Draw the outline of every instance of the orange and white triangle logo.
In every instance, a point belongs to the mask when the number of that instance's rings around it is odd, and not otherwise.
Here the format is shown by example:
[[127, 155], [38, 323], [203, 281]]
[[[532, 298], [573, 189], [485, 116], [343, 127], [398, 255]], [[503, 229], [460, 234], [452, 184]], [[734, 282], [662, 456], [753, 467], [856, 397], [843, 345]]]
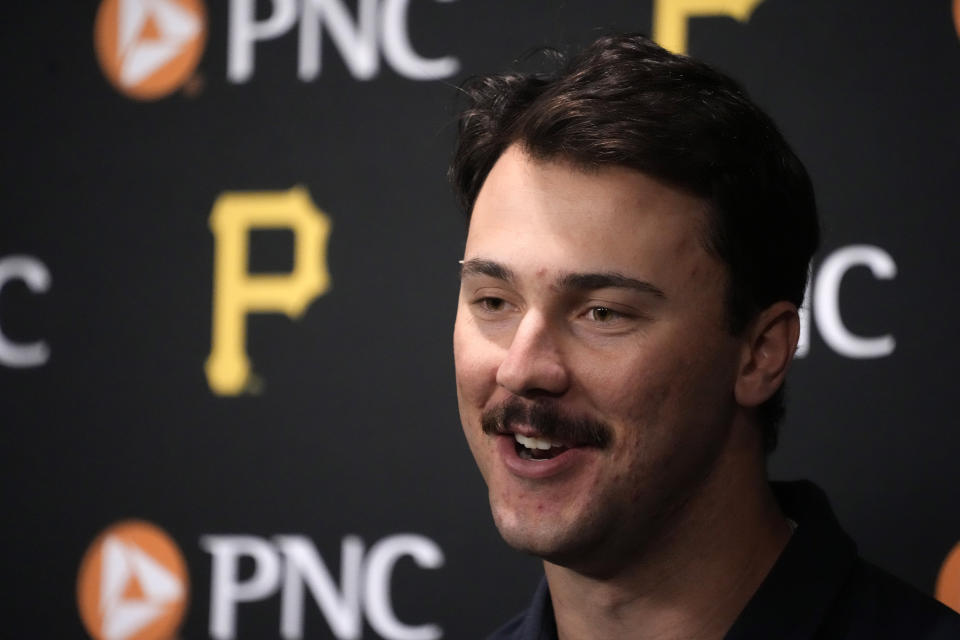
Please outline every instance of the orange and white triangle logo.
[[78, 601], [81, 617], [90, 635], [97, 640], [169, 640], [179, 626], [185, 612], [188, 587], [185, 563], [175, 543], [160, 529], [149, 523], [138, 521], [125, 521], [112, 526], [94, 541], [83, 560], [78, 579]]
[[123, 93], [139, 99], [155, 99], [171, 92], [183, 84], [192, 72], [199, 60], [205, 39], [206, 21], [205, 10], [201, 0], [103, 0], [98, 13], [95, 29], [95, 45], [99, 60], [106, 76]]
[[960, 613], [960, 542], [958, 542], [946, 558], [941, 568], [935, 587], [935, 597], [943, 603]]
[[190, 41], [197, 37], [201, 29], [201, 22], [196, 16], [170, 0], [120, 0], [118, 28], [119, 44], [119, 54], [121, 58], [120, 81], [125, 87], [133, 87], [174, 59]]
[[101, 576], [100, 607], [103, 614], [102, 634], [109, 640], [125, 640], [161, 616], [168, 607], [183, 599], [184, 589], [179, 579], [136, 545], [123, 542], [115, 536], [108, 536], [103, 543]]

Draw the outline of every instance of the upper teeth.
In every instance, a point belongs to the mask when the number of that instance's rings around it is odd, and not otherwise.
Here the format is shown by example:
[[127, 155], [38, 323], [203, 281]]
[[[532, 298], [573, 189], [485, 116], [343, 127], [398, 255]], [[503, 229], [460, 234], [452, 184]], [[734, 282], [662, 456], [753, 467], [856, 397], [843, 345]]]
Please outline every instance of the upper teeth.
[[561, 444], [545, 439], [533, 437], [528, 437], [517, 433], [515, 436], [515, 440], [522, 445], [530, 449], [548, 450], [553, 447], [558, 447], [562, 446]]

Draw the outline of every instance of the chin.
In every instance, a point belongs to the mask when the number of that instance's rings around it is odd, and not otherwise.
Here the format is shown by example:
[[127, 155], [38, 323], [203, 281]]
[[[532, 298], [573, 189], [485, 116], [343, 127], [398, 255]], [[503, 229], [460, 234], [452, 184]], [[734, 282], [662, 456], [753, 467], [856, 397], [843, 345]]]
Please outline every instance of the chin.
[[521, 514], [509, 509], [499, 508], [492, 505], [494, 521], [501, 536], [508, 545], [516, 550], [556, 564], [564, 564], [570, 559], [581, 556], [591, 545], [592, 536], [589, 528], [568, 523], [561, 523], [552, 518]]

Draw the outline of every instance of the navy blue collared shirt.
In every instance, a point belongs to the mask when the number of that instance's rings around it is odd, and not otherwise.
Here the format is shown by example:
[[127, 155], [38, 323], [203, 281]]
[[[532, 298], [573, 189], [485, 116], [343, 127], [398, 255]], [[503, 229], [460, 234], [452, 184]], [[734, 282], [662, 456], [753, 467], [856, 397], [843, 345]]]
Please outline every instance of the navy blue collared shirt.
[[[783, 512], [799, 526], [772, 569], [725, 636], [729, 640], [960, 640], [960, 615], [893, 576], [861, 559], [854, 543], [840, 528], [823, 492], [810, 482], [772, 483]], [[528, 609], [489, 636], [488, 640], [557, 640], [558, 636], [547, 583], [542, 580]]]

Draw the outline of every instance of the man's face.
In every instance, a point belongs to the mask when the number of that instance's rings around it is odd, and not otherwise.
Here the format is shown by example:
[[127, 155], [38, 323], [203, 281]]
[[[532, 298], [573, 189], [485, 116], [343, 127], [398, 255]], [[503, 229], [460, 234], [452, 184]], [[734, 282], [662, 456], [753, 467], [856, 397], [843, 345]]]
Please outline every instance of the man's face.
[[732, 393], [741, 355], [741, 343], [726, 330], [724, 301], [725, 267], [704, 248], [705, 203], [627, 168], [612, 167], [587, 172], [562, 162], [534, 160], [514, 145], [496, 162], [477, 198], [468, 232], [454, 338], [458, 399], [464, 432], [487, 485], [495, 522], [508, 544], [558, 563], [602, 567], [655, 536], [694, 494], [722, 456], [736, 407]]

